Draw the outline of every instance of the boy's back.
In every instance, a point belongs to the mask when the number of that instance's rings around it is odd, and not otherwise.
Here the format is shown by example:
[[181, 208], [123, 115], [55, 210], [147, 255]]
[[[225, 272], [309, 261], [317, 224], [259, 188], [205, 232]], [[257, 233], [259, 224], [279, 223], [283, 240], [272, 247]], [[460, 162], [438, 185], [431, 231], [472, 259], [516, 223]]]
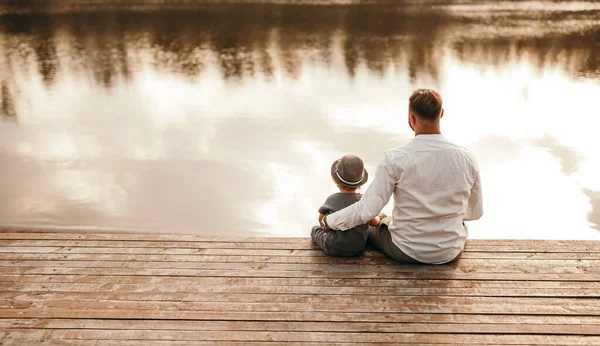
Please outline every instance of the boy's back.
[[[318, 245], [327, 253], [334, 256], [354, 256], [360, 254], [364, 249], [368, 235], [368, 224], [364, 224], [345, 231], [331, 230], [325, 232], [317, 226], [318, 230], [313, 229], [313, 233], [320, 231], [325, 233], [319, 239]], [[329, 214], [342, 209], [359, 201], [362, 195], [358, 193], [349, 193], [341, 192], [330, 195], [319, 209], [319, 214]]]

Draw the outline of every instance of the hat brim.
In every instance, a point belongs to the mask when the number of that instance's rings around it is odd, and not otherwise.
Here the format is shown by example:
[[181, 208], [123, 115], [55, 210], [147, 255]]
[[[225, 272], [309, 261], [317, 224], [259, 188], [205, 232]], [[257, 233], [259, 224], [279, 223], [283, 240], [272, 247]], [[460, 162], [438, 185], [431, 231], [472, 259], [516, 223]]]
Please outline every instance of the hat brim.
[[331, 174], [332, 178], [336, 184], [352, 189], [360, 187], [368, 181], [368, 173], [365, 168], [364, 170], [363, 168], [363, 175], [362, 179], [359, 183], [355, 185], [351, 185], [341, 181], [335, 173], [341, 160], [342, 159], [338, 159], [332, 164], [331, 169]]

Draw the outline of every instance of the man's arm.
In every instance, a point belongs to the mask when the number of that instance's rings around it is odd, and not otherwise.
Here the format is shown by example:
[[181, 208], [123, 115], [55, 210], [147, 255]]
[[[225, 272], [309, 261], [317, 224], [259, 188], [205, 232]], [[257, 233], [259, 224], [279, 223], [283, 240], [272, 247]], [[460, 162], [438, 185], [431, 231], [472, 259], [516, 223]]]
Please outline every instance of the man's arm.
[[326, 219], [327, 225], [332, 229], [347, 230], [359, 225], [367, 223], [380, 213], [383, 208], [388, 202], [394, 190], [397, 179], [393, 175], [392, 167], [388, 164], [387, 155], [379, 165], [376, 171], [374, 179], [372, 183], [359, 201], [343, 209], [328, 215]]
[[480, 179], [478, 171], [475, 177], [474, 184], [471, 190], [464, 219], [466, 221], [476, 220], [480, 219], [483, 214], [483, 208], [482, 191]]

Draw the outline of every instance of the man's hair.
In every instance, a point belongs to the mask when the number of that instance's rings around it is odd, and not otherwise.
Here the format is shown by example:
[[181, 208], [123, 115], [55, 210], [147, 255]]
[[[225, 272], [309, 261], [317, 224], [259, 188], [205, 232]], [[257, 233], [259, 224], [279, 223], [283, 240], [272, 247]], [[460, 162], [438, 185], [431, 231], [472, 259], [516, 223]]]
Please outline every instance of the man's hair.
[[432, 121], [438, 119], [442, 108], [442, 97], [436, 91], [429, 89], [416, 89], [409, 98], [409, 111], [420, 118], [420, 119]]

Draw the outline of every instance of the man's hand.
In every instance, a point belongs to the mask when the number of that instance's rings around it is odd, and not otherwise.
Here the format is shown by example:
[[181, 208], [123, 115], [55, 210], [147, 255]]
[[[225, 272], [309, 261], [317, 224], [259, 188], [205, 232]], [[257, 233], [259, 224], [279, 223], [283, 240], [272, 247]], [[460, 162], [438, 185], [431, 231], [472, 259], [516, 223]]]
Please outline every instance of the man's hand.
[[370, 226], [375, 226], [379, 225], [380, 221], [380, 217], [378, 216], [376, 216], [376, 217], [370, 220], [369, 223]]
[[369, 225], [374, 226], [378, 226], [383, 218], [387, 217], [387, 215], [383, 213], [380, 213], [380, 214], [371, 220], [369, 221]]

